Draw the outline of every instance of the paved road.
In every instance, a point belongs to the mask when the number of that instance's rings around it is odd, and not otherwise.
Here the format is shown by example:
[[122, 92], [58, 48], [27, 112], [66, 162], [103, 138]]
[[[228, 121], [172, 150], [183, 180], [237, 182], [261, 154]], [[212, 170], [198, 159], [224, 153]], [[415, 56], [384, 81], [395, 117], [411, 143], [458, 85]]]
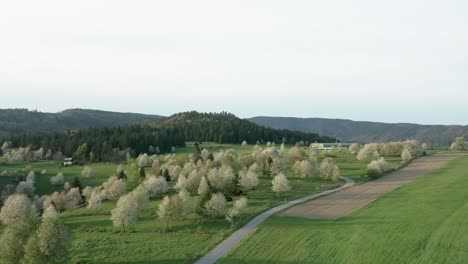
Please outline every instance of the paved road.
[[244, 238], [255, 229], [270, 216], [300, 203], [303, 203], [316, 198], [334, 193], [338, 191], [343, 190], [354, 185], [354, 181], [345, 177], [341, 177], [346, 183], [340, 187], [312, 195], [283, 204], [263, 212], [222, 242], [216, 247], [203, 257], [194, 263], [197, 264], [213, 264], [226, 254], [233, 248]]
[[278, 214], [281, 216], [289, 216], [302, 217], [314, 219], [337, 219], [345, 216], [369, 204], [389, 192], [409, 183], [430, 172], [438, 169], [442, 167], [452, 160], [466, 154], [437, 154], [416, 159], [406, 167], [384, 176], [377, 180], [358, 185], [322, 198], [304, 203], [283, 211]]

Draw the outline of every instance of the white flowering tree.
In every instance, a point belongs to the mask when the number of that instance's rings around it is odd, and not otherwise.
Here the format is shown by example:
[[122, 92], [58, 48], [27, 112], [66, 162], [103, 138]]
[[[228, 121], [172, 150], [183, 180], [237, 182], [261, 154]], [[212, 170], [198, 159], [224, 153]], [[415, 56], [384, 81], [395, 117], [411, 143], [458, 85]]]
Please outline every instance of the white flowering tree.
[[248, 201], [246, 197], [242, 197], [233, 202], [235, 203], [233, 205], [230, 209], [229, 209], [226, 215], [226, 219], [231, 225], [231, 227], [233, 227], [235, 218], [239, 216], [244, 213], [247, 208]]
[[385, 161], [386, 160], [382, 157], [377, 160], [375, 160], [369, 163], [367, 167], [369, 172], [371, 176], [376, 176], [381, 175], [386, 171], [389, 169], [389, 163]]
[[72, 209], [77, 208], [80, 203], [81, 205], [82, 200], [81, 195], [79, 191], [79, 188], [75, 187], [77, 188], [71, 188], [67, 193], [65, 196], [65, 209], [69, 210]]
[[23, 194], [13, 194], [7, 198], [4, 205], [0, 211], [0, 220], [3, 224], [7, 225], [18, 220], [23, 219], [32, 219], [37, 217], [37, 211], [35, 206], [32, 202], [30, 198]]
[[136, 200], [133, 195], [127, 194], [119, 198], [117, 202], [116, 206], [111, 212], [111, 220], [113, 221], [113, 225], [117, 227], [122, 227], [124, 232], [126, 232], [126, 227], [136, 222], [138, 218], [138, 205]]
[[52, 185], [56, 187], [61, 186], [65, 183], [65, 178], [62, 172], [60, 172], [55, 176], [51, 177], [50, 180], [51, 185]]
[[81, 174], [82, 176], [87, 178], [92, 176], [94, 175], [94, 171], [91, 167], [87, 166], [85, 166], [82, 171]]
[[87, 208], [96, 210], [100, 208], [102, 203], [103, 197], [102, 191], [98, 188], [94, 188], [91, 193], [88, 199], [88, 201]]
[[150, 197], [155, 197], [161, 195], [162, 195], [168, 192], [168, 184], [165, 178], [160, 176], [159, 177], [153, 176], [151, 176], [146, 179], [143, 183], [143, 184], [147, 189], [149, 193]]
[[179, 190], [184, 189], [186, 189], [188, 187], [188, 183], [187, 179], [184, 175], [180, 175], [175, 186], [175, 189], [179, 191]]
[[259, 180], [257, 175], [255, 172], [248, 170], [243, 170], [239, 172], [239, 179], [238, 183], [240, 188], [242, 192], [246, 193], [251, 190], [255, 188], [259, 185]]
[[378, 151], [379, 145], [376, 143], [371, 143], [364, 145], [364, 147], [357, 153], [357, 159], [361, 161], [367, 161], [379, 158], [380, 156], [379, 152]]
[[174, 196], [170, 197], [169, 196], [165, 196], [161, 202], [158, 208], [157, 213], [159, 219], [164, 222], [165, 226], [163, 230], [168, 231], [171, 229], [172, 223], [175, 219], [179, 218], [181, 214], [181, 208], [180, 201], [178, 196]]
[[274, 193], [278, 196], [282, 195], [282, 194], [291, 190], [291, 187], [287, 178], [284, 173], [280, 173], [273, 178], [272, 183], [272, 189]]
[[358, 144], [354, 143], [350, 145], [349, 148], [349, 152], [353, 155], [357, 155], [360, 150], [360, 148]]
[[21, 264], [53, 264], [66, 263], [69, 257], [69, 249], [71, 240], [71, 236], [70, 232], [66, 226], [60, 222], [60, 220], [56, 218], [43, 218], [43, 220], [37, 231], [29, 239], [25, 247], [25, 254]]
[[453, 143], [451, 145], [450, 149], [456, 151], [461, 151], [466, 150], [466, 145], [465, 138], [463, 137], [457, 137]]
[[2, 233], [0, 237], [0, 263], [5, 264], [18, 264], [22, 259], [24, 255], [25, 244], [27, 243], [28, 239], [33, 231], [33, 226], [30, 221], [18, 219], [10, 223], [3, 228]]
[[406, 149], [403, 149], [401, 156], [402, 163], [406, 163], [410, 162], [413, 157], [411, 153], [408, 149], [404, 148]]
[[330, 179], [333, 181], [338, 181], [339, 178], [341, 174], [340, 170], [336, 164], [335, 160], [333, 158], [327, 157], [321, 162], [320, 167], [320, 174], [323, 179]]
[[205, 204], [205, 211], [208, 217], [216, 217], [223, 216], [226, 214], [227, 210], [227, 202], [225, 196], [221, 193], [216, 193], [212, 195], [212, 197]]

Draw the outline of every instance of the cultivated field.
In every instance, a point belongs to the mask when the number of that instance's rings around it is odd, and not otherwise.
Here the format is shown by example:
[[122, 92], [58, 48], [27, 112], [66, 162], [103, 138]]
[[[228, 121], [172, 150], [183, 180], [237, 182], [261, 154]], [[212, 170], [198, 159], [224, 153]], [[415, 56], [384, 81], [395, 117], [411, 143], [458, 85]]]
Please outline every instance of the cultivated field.
[[277, 263], [284, 264], [289, 263], [412, 263], [468, 263], [468, 254], [466, 250], [468, 225], [466, 221], [468, 214], [468, 180], [468, 156], [452, 161], [446, 166], [384, 196], [364, 208], [338, 220], [314, 220], [303, 218], [277, 216], [269, 220], [232, 252], [219, 262], [223, 264], [232, 263]]

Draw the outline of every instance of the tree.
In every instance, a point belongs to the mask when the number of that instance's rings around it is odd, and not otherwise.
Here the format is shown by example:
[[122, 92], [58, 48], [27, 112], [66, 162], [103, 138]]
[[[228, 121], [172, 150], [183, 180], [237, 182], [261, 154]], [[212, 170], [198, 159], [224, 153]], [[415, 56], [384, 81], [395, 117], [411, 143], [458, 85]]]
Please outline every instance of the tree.
[[45, 209], [42, 215], [42, 218], [45, 219], [57, 219], [58, 217], [58, 213], [54, 206], [51, 204]]
[[5, 264], [19, 264], [24, 255], [24, 246], [27, 242], [30, 235], [33, 230], [33, 226], [32, 222], [27, 219], [17, 219], [6, 226], [0, 238], [0, 263]]
[[72, 188], [78, 188], [78, 189], [81, 193], [82, 188], [82, 185], [78, 177], [79, 176], [75, 176], [73, 181], [71, 185]]
[[146, 208], [149, 202], [149, 194], [148, 190], [144, 185], [140, 184], [137, 188], [132, 191], [131, 194], [134, 198], [136, 202], [138, 209], [138, 215], [140, 215], [142, 211]]
[[71, 240], [70, 232], [63, 223], [62, 224], [58, 218], [44, 218], [36, 233], [29, 239], [25, 247], [25, 255], [22, 264], [61, 264], [66, 262], [69, 257], [69, 248]]
[[256, 173], [250, 170], [246, 171], [244, 170], [239, 172], [239, 178], [238, 185], [242, 192], [246, 193], [251, 190], [258, 186], [259, 182], [259, 181], [258, 177]]
[[178, 195], [180, 203], [181, 209], [183, 215], [187, 215], [193, 213], [195, 210], [195, 203], [193, 199], [190, 195], [188, 191], [185, 189], [181, 189], [177, 195]]
[[98, 188], [94, 188], [96, 189], [93, 189], [89, 198], [87, 208], [96, 210], [100, 208], [101, 206], [102, 201], [103, 197], [101, 190]]
[[55, 176], [51, 177], [50, 180], [51, 185], [56, 186], [54, 187], [62, 186], [64, 184], [65, 180], [64, 176], [62, 172], [60, 172]]
[[231, 223], [231, 227], [235, 226], [234, 225], [234, 221], [235, 217], [239, 216], [244, 212], [247, 207], [247, 204], [248, 202], [246, 197], [241, 197], [234, 202], [233, 206], [229, 209], [227, 214], [226, 215], [226, 220]]
[[291, 190], [287, 177], [282, 173], [280, 173], [273, 178], [272, 183], [272, 189], [276, 194], [278, 196], [285, 192], [287, 192]]
[[81, 174], [82, 176], [87, 178], [92, 176], [94, 175], [94, 171], [91, 167], [87, 166], [86, 165], [83, 169]]
[[126, 232], [126, 226], [127, 226], [136, 222], [138, 217], [138, 204], [135, 198], [131, 194], [127, 194], [119, 198], [117, 202], [116, 206], [111, 212], [111, 220], [113, 221], [113, 225], [117, 227], [122, 227], [124, 232]]
[[140, 181], [146, 180], [145, 179], [146, 175], [144, 167], [140, 167], [139, 169], [139, 173]]
[[176, 186], [175, 184], [175, 189], [177, 190], [186, 189], [188, 185], [188, 183], [186, 177], [182, 175], [180, 175], [178, 179]]
[[225, 196], [221, 193], [216, 193], [212, 195], [211, 199], [206, 202], [205, 205], [205, 210], [206, 214], [210, 217], [216, 217], [223, 216], [226, 214], [227, 210], [227, 202]]
[[127, 176], [123, 165], [121, 164], [119, 164], [117, 168], [117, 175], [119, 179], [123, 179], [127, 178]]
[[70, 210], [78, 207], [78, 205], [82, 203], [82, 198], [80, 193], [79, 188], [75, 187], [69, 190], [65, 196], [65, 209]]
[[88, 201], [89, 201], [90, 198], [92, 194], [93, 190], [93, 188], [89, 186], [87, 186], [83, 189], [82, 194], [87, 202]]
[[88, 152], [88, 145], [87, 143], [83, 143], [78, 147], [73, 155], [77, 160], [87, 160]]
[[203, 199], [205, 198], [209, 195], [210, 191], [210, 188], [207, 181], [205, 177], [202, 177], [200, 184], [198, 188], [197, 192], [200, 196], [202, 200]]
[[20, 219], [33, 219], [37, 217], [37, 212], [35, 206], [32, 202], [26, 195], [22, 194], [13, 194], [7, 198], [4, 205], [1, 209], [0, 214], [0, 220], [3, 224], [7, 225]]
[[104, 190], [107, 198], [112, 200], [116, 200], [126, 193], [127, 187], [126, 183], [121, 179], [119, 179], [115, 176], [111, 176], [107, 181], [103, 183]]
[[310, 177], [317, 173], [317, 168], [313, 166], [311, 162], [308, 160], [304, 160], [300, 161], [296, 161], [296, 162], [293, 167], [295, 174], [302, 178]]
[[150, 197], [153, 197], [164, 194], [168, 192], [168, 184], [165, 178], [160, 176], [156, 177], [157, 176], [151, 176], [144, 181], [143, 184], [147, 189], [150, 195]]
[[371, 177], [375, 177], [379, 175], [381, 175], [386, 171], [388, 170], [389, 166], [388, 161], [387, 163], [383, 157], [381, 158], [373, 161], [369, 163], [367, 167], [369, 172], [369, 174]]
[[378, 144], [374, 143], [371, 143], [367, 144], [358, 152], [357, 159], [361, 161], [366, 161], [379, 158], [380, 156], [379, 152], [378, 151]]
[[349, 146], [349, 150], [352, 155], [354, 155], [358, 154], [358, 153], [360, 150], [360, 148], [358, 144], [354, 143]]
[[159, 206], [157, 212], [159, 219], [163, 221], [165, 225], [164, 230], [169, 232], [170, 228], [171, 230], [172, 222], [180, 216], [181, 211], [179, 198], [178, 196], [174, 196], [170, 197], [169, 196], [165, 196]]
[[464, 137], [457, 137], [453, 143], [451, 145], [450, 149], [456, 151], [462, 151], [466, 150], [466, 145]]
[[404, 148], [401, 155], [402, 163], [408, 163], [413, 158], [411, 153], [408, 149]]
[[322, 178], [326, 179], [330, 179], [333, 181], [338, 181], [341, 172], [336, 164], [335, 160], [333, 158], [327, 157], [321, 162], [320, 167], [320, 173]]
[[34, 186], [34, 182], [32, 181], [22, 181], [17, 185], [16, 190], [17, 191], [15, 192], [24, 194], [30, 197], [34, 196], [35, 187]]

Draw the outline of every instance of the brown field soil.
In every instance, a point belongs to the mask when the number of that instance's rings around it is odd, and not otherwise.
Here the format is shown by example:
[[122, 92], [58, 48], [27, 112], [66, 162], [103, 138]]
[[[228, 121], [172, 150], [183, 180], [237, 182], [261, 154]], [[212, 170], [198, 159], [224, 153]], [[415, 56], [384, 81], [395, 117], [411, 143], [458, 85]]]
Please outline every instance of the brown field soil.
[[338, 219], [347, 215], [369, 204], [388, 193], [417, 179], [432, 171], [436, 170], [442, 167], [450, 161], [467, 154], [437, 154], [416, 159], [407, 166], [384, 176], [376, 180], [354, 186], [318, 199], [303, 203], [282, 211], [277, 215], [281, 216], [287, 216], [300, 217], [314, 219]]

